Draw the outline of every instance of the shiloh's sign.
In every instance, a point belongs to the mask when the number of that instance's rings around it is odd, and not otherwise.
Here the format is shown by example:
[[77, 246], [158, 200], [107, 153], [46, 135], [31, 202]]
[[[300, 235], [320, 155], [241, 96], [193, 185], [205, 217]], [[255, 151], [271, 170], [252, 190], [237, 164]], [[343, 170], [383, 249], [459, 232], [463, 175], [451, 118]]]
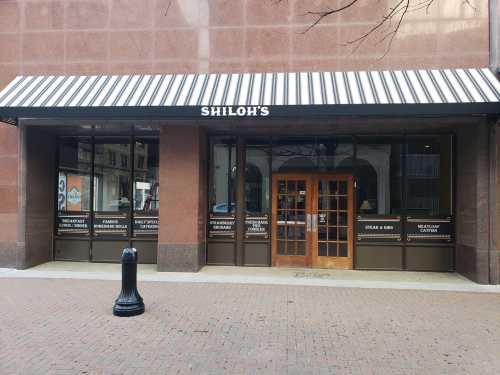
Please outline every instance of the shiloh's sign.
[[258, 105], [254, 106], [205, 106], [201, 107], [201, 116], [206, 117], [264, 117], [269, 116], [270, 112], [268, 106], [263, 106]]

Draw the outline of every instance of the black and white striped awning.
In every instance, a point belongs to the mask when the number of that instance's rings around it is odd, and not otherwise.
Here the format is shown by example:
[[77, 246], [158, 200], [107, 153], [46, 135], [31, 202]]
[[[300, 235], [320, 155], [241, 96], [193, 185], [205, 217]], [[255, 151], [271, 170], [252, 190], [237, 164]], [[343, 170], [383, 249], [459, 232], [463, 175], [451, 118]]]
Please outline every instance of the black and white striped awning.
[[384, 71], [214, 74], [119, 75], [65, 76], [50, 75], [38, 76], [19, 76], [0, 92], [0, 115], [2, 119], [35, 118], [79, 117], [90, 118], [148, 118], [246, 116], [274, 116], [385, 115], [442, 114], [500, 114], [500, 82], [488, 68], [478, 69], [410, 70]]

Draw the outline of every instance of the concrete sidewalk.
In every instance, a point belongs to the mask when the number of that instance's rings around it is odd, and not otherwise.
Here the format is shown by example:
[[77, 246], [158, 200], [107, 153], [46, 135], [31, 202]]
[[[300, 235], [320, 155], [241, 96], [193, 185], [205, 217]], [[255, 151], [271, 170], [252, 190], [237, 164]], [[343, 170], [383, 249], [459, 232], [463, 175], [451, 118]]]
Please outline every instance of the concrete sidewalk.
[[[205, 266], [199, 273], [163, 272], [156, 272], [156, 265], [138, 265], [138, 280], [149, 282], [177, 282], [210, 283], [257, 284], [317, 286], [356, 288], [395, 289], [500, 293], [500, 285], [483, 285], [477, 284], [455, 273], [417, 272], [386, 271], [334, 270], [295, 268]], [[121, 280], [121, 264], [75, 262], [49, 262], [26, 270], [0, 269], [0, 278], [37, 278], [70, 279]]]

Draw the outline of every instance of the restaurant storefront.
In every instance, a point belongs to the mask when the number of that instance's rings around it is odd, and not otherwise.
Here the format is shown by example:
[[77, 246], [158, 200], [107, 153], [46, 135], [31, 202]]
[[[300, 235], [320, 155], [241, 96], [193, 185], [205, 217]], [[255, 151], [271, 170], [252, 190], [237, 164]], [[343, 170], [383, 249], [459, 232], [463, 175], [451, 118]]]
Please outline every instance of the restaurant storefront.
[[150, 136], [141, 137], [131, 136], [60, 136], [56, 138], [57, 144], [57, 209], [55, 213], [54, 260], [105, 261], [116, 261], [120, 259], [122, 249], [130, 245], [141, 249], [141, 263], [156, 263], [159, 200], [158, 199], [158, 167], [159, 161], [158, 138]]
[[454, 270], [453, 136], [449, 134], [429, 135], [399, 135], [379, 135], [268, 137], [210, 137], [210, 167], [208, 205], [207, 263], [227, 265], [293, 266], [349, 269]]
[[489, 283], [500, 277], [500, 259], [489, 242], [495, 231], [497, 184], [498, 116], [500, 112], [500, 83], [488, 69], [457, 70], [337, 73], [298, 73], [126, 76], [41, 76], [19, 77], [0, 93], [0, 116], [19, 128], [21, 164], [20, 170], [24, 240], [22, 268], [48, 260], [117, 262], [124, 246], [136, 246], [142, 263], [157, 263], [160, 271], [196, 271], [204, 265], [270, 266], [386, 270], [457, 271], [477, 281]]

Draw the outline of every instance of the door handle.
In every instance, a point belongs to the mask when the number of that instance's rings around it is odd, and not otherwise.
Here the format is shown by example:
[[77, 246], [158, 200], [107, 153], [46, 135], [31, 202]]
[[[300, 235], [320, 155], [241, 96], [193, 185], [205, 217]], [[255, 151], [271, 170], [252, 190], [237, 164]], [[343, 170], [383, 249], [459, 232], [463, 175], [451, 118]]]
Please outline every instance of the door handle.
[[311, 231], [311, 214], [307, 213], [309, 214], [306, 214], [306, 231], [309, 232]]
[[313, 214], [312, 217], [312, 230], [313, 232], [317, 232], [318, 228], [318, 214]]

